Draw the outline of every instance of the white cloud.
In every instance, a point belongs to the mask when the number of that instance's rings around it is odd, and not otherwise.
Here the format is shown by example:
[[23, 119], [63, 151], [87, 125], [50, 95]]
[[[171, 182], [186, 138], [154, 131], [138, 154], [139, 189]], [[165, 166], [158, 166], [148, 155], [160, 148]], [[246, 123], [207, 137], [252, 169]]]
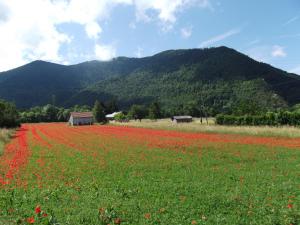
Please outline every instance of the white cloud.
[[203, 41], [200, 45], [201, 48], [210, 46], [216, 43], [224, 40], [228, 38], [241, 32], [241, 30], [239, 29], [232, 29], [224, 33], [213, 37], [205, 41]]
[[284, 23], [283, 26], [286, 26], [296, 21], [300, 18], [299, 16], [294, 16], [296, 17], [293, 17]]
[[106, 59], [114, 56], [116, 52], [116, 48], [111, 45], [104, 46], [101, 42], [101, 33], [105, 31], [101, 28], [101, 23], [108, 19], [114, 7], [121, 4], [129, 5], [135, 8], [137, 21], [143, 20], [154, 21], [161, 23], [164, 29], [171, 29], [177, 18], [177, 14], [183, 10], [192, 6], [207, 8], [212, 8], [208, 0], [87, 0], [28, 0], [24, 1], [16, 0], [0, 0], [0, 35], [0, 71], [6, 70], [29, 62], [33, 60], [39, 59], [57, 62], [65, 62], [70, 60], [63, 57], [69, 54], [61, 52], [63, 45], [72, 45], [72, 38], [62, 30], [57, 28], [62, 24], [74, 23], [83, 26], [86, 36], [92, 40], [97, 39], [98, 45], [95, 46], [95, 56], [101, 59]]
[[274, 57], [286, 57], [287, 55], [284, 49], [284, 47], [278, 45], [274, 45], [272, 48], [271, 56], [272, 55]]
[[209, 0], [135, 0], [136, 12], [136, 16], [138, 21], [142, 21], [149, 22], [154, 20], [156, 16], [156, 12], [158, 18], [161, 22], [162, 28], [164, 30], [170, 30], [177, 19], [176, 14], [185, 9], [194, 6], [202, 8], [208, 8], [212, 9], [212, 7]]
[[116, 50], [113, 46], [109, 45], [104, 45], [96, 44], [95, 47], [95, 54], [97, 59], [103, 61], [107, 61], [115, 57], [116, 55]]
[[99, 25], [99, 24], [93, 21], [94, 22], [89, 23], [85, 26], [85, 30], [89, 38], [93, 39], [97, 39], [99, 38], [99, 34], [102, 32], [102, 28]]
[[190, 25], [189, 27], [185, 27], [180, 30], [181, 36], [181, 37], [185, 39], [189, 38], [192, 34], [192, 28]]

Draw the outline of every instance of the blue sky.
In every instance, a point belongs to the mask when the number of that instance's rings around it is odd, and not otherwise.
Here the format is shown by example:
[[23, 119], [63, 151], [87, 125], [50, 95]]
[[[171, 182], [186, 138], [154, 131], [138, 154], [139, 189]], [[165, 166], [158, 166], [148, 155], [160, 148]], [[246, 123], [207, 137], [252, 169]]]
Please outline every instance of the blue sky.
[[167, 49], [175, 49], [213, 47], [223, 45], [231, 47], [256, 59], [273, 65], [282, 69], [300, 74], [300, 0], [171, 0], [53, 0], [0, 0], [0, 33], [5, 35], [0, 35], [0, 71], [11, 69], [37, 59], [66, 64], [73, 64], [89, 60], [108, 60], [117, 56], [142, 57], [151, 55]]

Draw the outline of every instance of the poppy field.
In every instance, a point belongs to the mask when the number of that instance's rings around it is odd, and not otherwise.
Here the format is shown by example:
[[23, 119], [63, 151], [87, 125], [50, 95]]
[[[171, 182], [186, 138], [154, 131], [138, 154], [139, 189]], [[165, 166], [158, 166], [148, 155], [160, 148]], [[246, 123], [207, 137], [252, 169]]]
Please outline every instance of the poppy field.
[[0, 224], [136, 224], [275, 224], [292, 225], [300, 224], [300, 138], [264, 137], [229, 134], [202, 133], [103, 125], [71, 127], [63, 123], [24, 124], [5, 147], [0, 159]]

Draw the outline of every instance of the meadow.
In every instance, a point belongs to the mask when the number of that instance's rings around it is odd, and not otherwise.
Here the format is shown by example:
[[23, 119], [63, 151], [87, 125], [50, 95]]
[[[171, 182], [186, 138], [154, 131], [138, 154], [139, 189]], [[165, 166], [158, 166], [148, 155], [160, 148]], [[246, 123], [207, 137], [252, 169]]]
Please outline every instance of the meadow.
[[276, 137], [300, 138], [300, 128], [291, 126], [237, 126], [219, 125], [215, 125], [215, 118], [208, 118], [207, 123], [204, 118], [200, 124], [200, 118], [194, 118], [192, 123], [180, 123], [178, 124], [174, 123], [169, 119], [161, 119], [155, 120], [143, 119], [141, 122], [137, 120], [131, 120], [127, 123], [113, 122], [112, 125], [125, 126], [141, 127], [146, 128], [156, 129], [173, 130], [191, 132], [219, 133], [222, 134], [234, 134], [255, 136]]
[[300, 178], [299, 174], [300, 158], [300, 137], [279, 137], [231, 134], [185, 130], [166, 129], [103, 125], [70, 127], [63, 123], [44, 124], [25, 124], [16, 132], [15, 136], [6, 146], [0, 161], [0, 224], [151, 224], [274, 224], [293, 225], [300, 224]]

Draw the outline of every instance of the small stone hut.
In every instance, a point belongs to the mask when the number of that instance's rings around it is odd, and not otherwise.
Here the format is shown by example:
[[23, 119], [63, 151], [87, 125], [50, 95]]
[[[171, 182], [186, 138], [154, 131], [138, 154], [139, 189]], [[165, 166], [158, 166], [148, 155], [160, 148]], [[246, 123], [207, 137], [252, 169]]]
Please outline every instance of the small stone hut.
[[91, 112], [71, 112], [69, 120], [69, 124], [73, 126], [82, 125], [92, 125], [94, 121], [93, 113]]
[[174, 116], [171, 118], [174, 123], [185, 123], [192, 122], [193, 120], [192, 116]]

